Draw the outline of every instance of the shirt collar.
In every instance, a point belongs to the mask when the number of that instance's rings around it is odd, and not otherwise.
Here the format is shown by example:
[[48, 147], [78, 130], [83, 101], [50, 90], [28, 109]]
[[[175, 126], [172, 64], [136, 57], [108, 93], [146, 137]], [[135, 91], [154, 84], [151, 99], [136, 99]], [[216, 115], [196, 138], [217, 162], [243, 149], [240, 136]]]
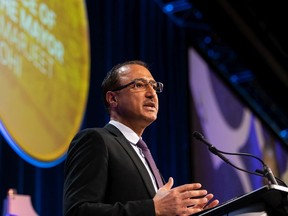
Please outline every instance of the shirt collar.
[[114, 120], [110, 120], [109, 123], [110, 124], [114, 125], [115, 127], [119, 129], [127, 140], [132, 143], [135, 144], [139, 141], [139, 136], [130, 128], [123, 124], [119, 122]]

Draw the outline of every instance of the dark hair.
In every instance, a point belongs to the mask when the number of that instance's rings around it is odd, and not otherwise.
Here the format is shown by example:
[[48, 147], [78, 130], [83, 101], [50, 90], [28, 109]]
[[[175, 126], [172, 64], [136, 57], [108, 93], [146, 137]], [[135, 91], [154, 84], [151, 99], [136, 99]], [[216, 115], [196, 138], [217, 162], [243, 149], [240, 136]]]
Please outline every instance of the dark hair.
[[111, 90], [116, 88], [119, 87], [119, 69], [124, 66], [127, 65], [131, 65], [135, 64], [140, 65], [148, 69], [148, 67], [146, 63], [142, 61], [138, 60], [130, 60], [132, 61], [127, 61], [116, 65], [108, 72], [102, 83], [101, 88], [102, 86], [102, 91], [104, 103], [105, 106], [109, 113], [109, 106], [106, 100], [106, 93]]

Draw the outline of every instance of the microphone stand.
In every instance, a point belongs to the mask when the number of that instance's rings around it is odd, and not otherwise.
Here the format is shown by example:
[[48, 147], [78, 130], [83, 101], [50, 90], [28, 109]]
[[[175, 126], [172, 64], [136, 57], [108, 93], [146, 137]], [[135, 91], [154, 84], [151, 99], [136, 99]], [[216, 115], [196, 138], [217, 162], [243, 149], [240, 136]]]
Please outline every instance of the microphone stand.
[[[273, 175], [272, 171], [260, 158], [255, 156], [251, 154], [245, 153], [234, 153], [224, 152], [219, 150], [205, 139], [203, 135], [196, 131], [191, 135], [194, 137], [194, 138], [202, 142], [208, 146], [209, 151], [221, 158], [224, 161], [228, 164], [237, 169], [245, 172], [263, 177], [267, 177], [265, 178], [267, 179], [269, 184], [273, 184], [278, 185], [278, 184], [277, 180], [287, 187], [287, 185], [281, 180], [277, 178]], [[252, 157], [256, 159], [261, 162], [263, 166], [263, 170], [260, 170], [256, 169], [255, 173], [241, 168], [235, 165], [228, 160], [223, 154], [234, 155], [247, 156]]]

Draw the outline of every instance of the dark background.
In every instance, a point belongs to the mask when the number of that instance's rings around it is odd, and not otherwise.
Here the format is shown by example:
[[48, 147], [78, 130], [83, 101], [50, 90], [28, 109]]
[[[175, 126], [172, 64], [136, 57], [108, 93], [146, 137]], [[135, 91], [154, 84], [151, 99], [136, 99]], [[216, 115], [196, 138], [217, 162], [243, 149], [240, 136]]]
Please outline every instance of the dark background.
[[[272, 131], [286, 143], [285, 131], [287, 127], [287, 73], [285, 36], [282, 32], [284, 21], [284, 6], [279, 4], [268, 4], [268, 2], [244, 1], [213, 1], [198, 1], [112, 0], [99, 1], [87, 0], [87, 11], [89, 20], [91, 52], [91, 73], [89, 97], [82, 128], [91, 127], [100, 127], [107, 123], [108, 119], [103, 106], [100, 85], [106, 73], [113, 65], [127, 60], [138, 59], [145, 61], [149, 64], [155, 79], [164, 83], [164, 92], [159, 95], [160, 109], [158, 120], [147, 129], [144, 136], [149, 144], [156, 161], [162, 173], [167, 180], [170, 175], [174, 177], [175, 185], [183, 184], [193, 180], [192, 163], [190, 156], [191, 129], [189, 123], [191, 114], [188, 81], [188, 69], [187, 60], [188, 48], [192, 46], [203, 56], [215, 71], [245, 103], [270, 127]], [[31, 195], [33, 206], [40, 216], [62, 216], [63, 163], [51, 168], [41, 168], [35, 167], [22, 159], [15, 153], [1, 135], [0, 140], [0, 203], [4, 199], [9, 188], [16, 188], [18, 193]], [[170, 3], [174, 6], [172, 11], [166, 10]]]
[[[288, 82], [288, 49], [286, 25], [287, 16], [285, 4], [285, 1], [257, 1], [217, 0], [213, 1], [205, 0], [191, 0], [186, 2], [191, 6], [177, 13], [177, 18], [183, 20], [185, 24], [195, 23], [195, 11], [199, 10], [202, 15], [198, 22], [206, 26], [197, 32], [203, 36], [198, 38], [196, 42], [199, 46], [199, 50], [215, 70], [218, 75], [230, 86], [232, 91], [236, 93], [274, 133], [278, 137], [288, 146], [287, 126], [288, 118], [288, 96], [287, 92]], [[195, 34], [194, 26], [189, 27], [185, 27], [190, 32], [192, 39]], [[207, 35], [211, 40], [207, 44]], [[203, 42], [203, 37], [206, 42]]]

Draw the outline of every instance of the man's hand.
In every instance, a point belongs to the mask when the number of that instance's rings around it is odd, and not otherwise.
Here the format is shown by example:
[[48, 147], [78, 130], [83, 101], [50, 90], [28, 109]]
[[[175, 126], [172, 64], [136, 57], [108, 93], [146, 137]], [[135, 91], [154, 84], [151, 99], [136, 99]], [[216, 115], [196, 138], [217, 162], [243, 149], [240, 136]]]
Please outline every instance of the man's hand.
[[200, 189], [202, 184], [198, 183], [187, 184], [172, 188], [174, 181], [172, 177], [170, 177], [168, 182], [162, 187], [158, 190], [153, 200], [154, 202], [156, 215], [159, 216], [166, 215], [164, 216], [186, 215], [190, 215], [202, 211], [204, 207], [209, 208], [216, 206], [220, 202], [217, 200], [215, 200], [208, 205], [206, 204], [213, 198], [213, 194], [207, 194], [207, 190]]

